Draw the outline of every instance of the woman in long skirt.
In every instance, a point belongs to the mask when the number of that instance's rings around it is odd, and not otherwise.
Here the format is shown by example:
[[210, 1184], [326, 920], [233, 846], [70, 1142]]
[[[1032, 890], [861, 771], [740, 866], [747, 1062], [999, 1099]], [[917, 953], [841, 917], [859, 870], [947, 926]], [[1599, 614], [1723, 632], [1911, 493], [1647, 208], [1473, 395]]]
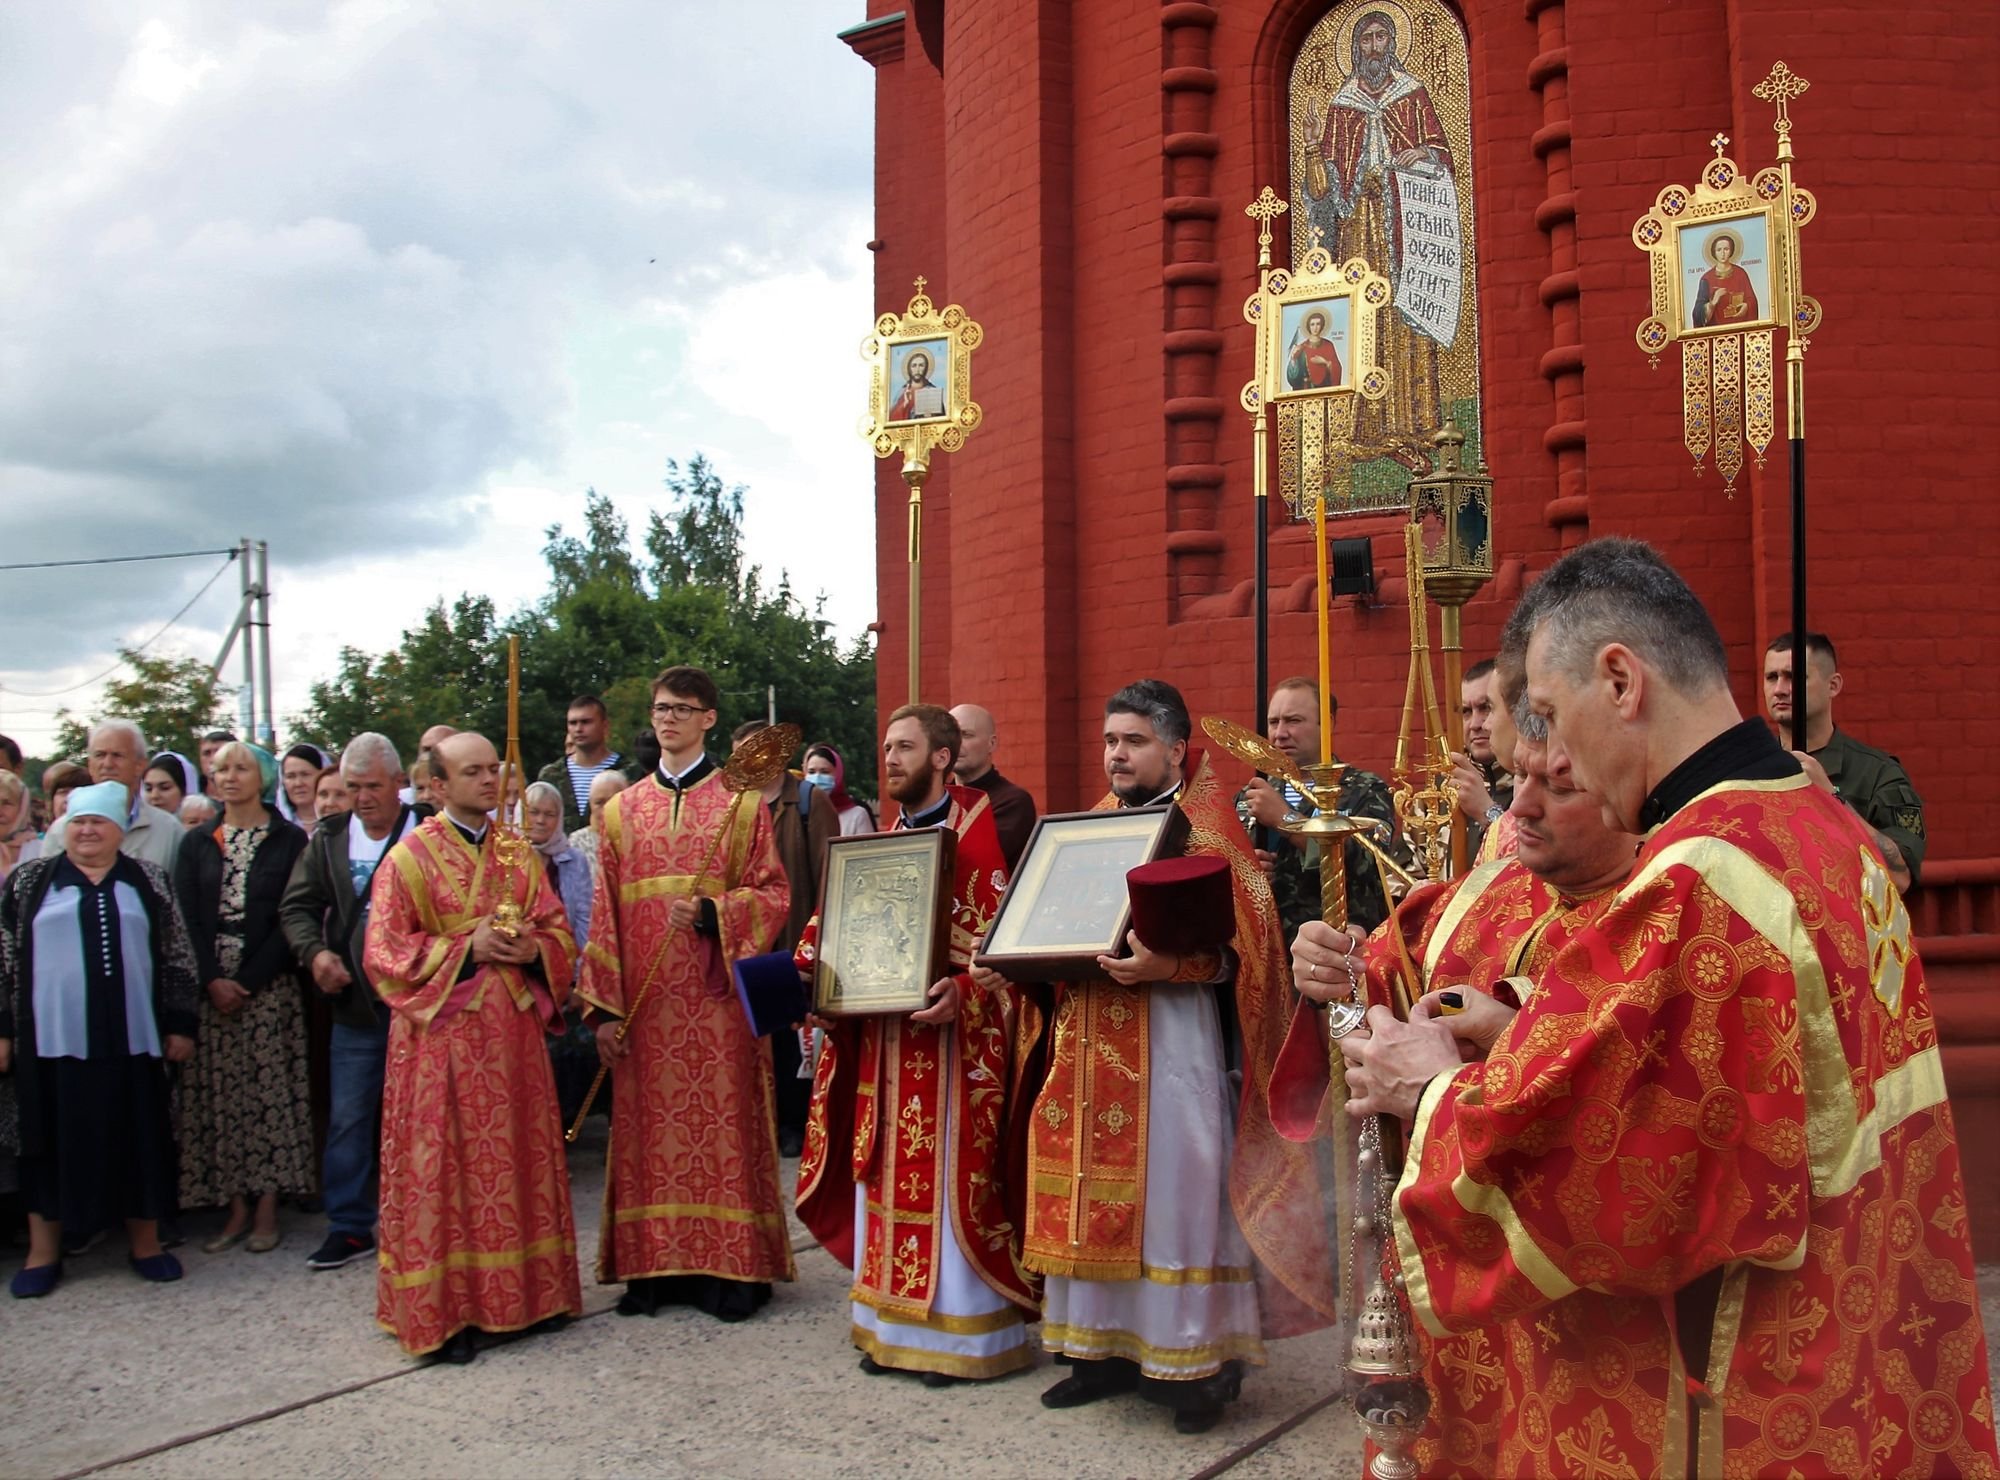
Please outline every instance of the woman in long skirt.
[[75, 789], [69, 800], [66, 852], [32, 860], [13, 871], [0, 895], [0, 1073], [12, 1089], [19, 1121], [0, 1113], [0, 1136], [20, 1152], [21, 1185], [29, 1208], [30, 1253], [9, 1287], [17, 1299], [47, 1295], [62, 1277], [62, 1233], [85, 1238], [116, 1221], [125, 1222], [134, 1271], [150, 1282], [177, 1280], [182, 1266], [158, 1243], [157, 1220], [175, 1209], [174, 1158], [164, 1062], [190, 1059], [197, 1029], [195, 969], [191, 944], [167, 878], [157, 866], [118, 852], [131, 802], [122, 783], [108, 782]]

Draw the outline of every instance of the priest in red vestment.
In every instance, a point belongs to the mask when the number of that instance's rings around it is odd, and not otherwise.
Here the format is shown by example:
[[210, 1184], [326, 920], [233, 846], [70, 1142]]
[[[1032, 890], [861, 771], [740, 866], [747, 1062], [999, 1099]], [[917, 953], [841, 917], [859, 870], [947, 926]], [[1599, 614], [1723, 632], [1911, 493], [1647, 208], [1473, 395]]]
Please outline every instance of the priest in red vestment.
[[[1398, 1259], [1414, 1315], [1433, 1336], [1484, 1330], [1504, 1393], [1496, 1462], [1500, 1473], [1996, 1476], [2000, 1470], [1957, 1141], [1939, 1062], [1936, 1026], [1902, 900], [1860, 819], [1810, 782], [1759, 721], [1739, 719], [1720, 636], [1688, 586], [1646, 545], [1608, 538], [1581, 547], [1553, 565], [1509, 620], [1507, 646], [1525, 654], [1528, 702], [1549, 727], [1549, 765], [1569, 764], [1620, 825], [1648, 833], [1633, 874], [1596, 922], [1559, 942], [1524, 1007], [1401, 1024], [1374, 1008], [1368, 1035], [1344, 1037], [1352, 1111], [1413, 1115], [1409, 1159], [1392, 1204]], [[1458, 1034], [1484, 1056], [1461, 1066]]]
[[1045, 1077], [1030, 1117], [1028, 1209], [1024, 1263], [1045, 1277], [1042, 1342], [1070, 1372], [1042, 1396], [1049, 1407], [1071, 1407], [1130, 1390], [1172, 1409], [1181, 1432], [1207, 1431], [1239, 1393], [1243, 1365], [1264, 1362], [1263, 1339], [1322, 1327], [1334, 1318], [1332, 1278], [1316, 1163], [1310, 1149], [1282, 1140], [1269, 1123], [1268, 1078], [1290, 1002], [1283, 939], [1271, 890], [1233, 808], [1232, 793], [1189, 742], [1191, 718], [1177, 689], [1150, 678], [1126, 687], [1106, 703], [1104, 764], [1113, 789], [1099, 808], [1176, 803], [1188, 817], [1188, 855], [1222, 858], [1229, 866], [1233, 932], [1212, 948], [1184, 954], [1152, 951], [1134, 931], [1131, 956], [1099, 958], [1107, 979], [1057, 984]]
[[595, 1023], [599, 1052], [612, 1065], [613, 1113], [597, 1273], [600, 1283], [626, 1282], [619, 1313], [652, 1316], [664, 1305], [688, 1304], [726, 1321], [744, 1320], [770, 1300], [770, 1283], [795, 1277], [778, 1175], [771, 1054], [746, 1021], [729, 977], [733, 960], [767, 951], [788, 919], [789, 886], [760, 795], [731, 791], [703, 745], [717, 719], [718, 691], [707, 672], [683, 665], [664, 670], [653, 684], [652, 720], [663, 754], [655, 772], [606, 804], [590, 930], [579, 991]]
[[[817, 1068], [797, 1197], [800, 1218], [829, 1251], [856, 1272], [850, 1292], [853, 1341], [869, 1374], [898, 1370], [918, 1374], [927, 1387], [1000, 1376], [1033, 1364], [1024, 1324], [1038, 1312], [1037, 1293], [1019, 1263], [1019, 1232], [1008, 1210], [1003, 1150], [1010, 1100], [1016, 1089], [1013, 1056], [1017, 1008], [1015, 988], [989, 973], [971, 973], [971, 957], [991, 925], [1008, 877], [987, 794], [946, 782], [960, 748], [959, 726], [947, 710], [919, 703], [892, 713], [883, 741], [883, 783], [900, 809], [899, 828], [949, 827], [956, 834], [949, 952], [953, 972], [933, 985], [931, 1005], [912, 1015], [845, 1018], [830, 1023]], [[798, 950], [797, 965], [809, 977], [815, 960], [819, 921], [814, 917]]]
[[[1596, 921], [1632, 869], [1639, 838], [1607, 827], [1596, 797], [1575, 786], [1569, 769], [1549, 772], [1544, 745], [1521, 742], [1509, 747], [1516, 787], [1507, 819], [1517, 824], [1520, 853], [1449, 882], [1423, 884], [1400, 906], [1396, 925], [1379, 928], [1358, 954], [1350, 934], [1315, 921], [1302, 927], [1293, 952], [1294, 979], [1303, 997], [1271, 1081], [1273, 1119], [1282, 1133], [1297, 1140], [1346, 1128], [1327, 1119], [1345, 1104], [1345, 1082], [1331, 1083], [1328, 1027], [1319, 1007], [1350, 996], [1350, 965], [1362, 977], [1369, 1003], [1388, 1005], [1398, 1000], [1398, 988], [1414, 975], [1417, 995], [1451, 989], [1495, 995], [1516, 1005], [1532, 992], [1533, 979], [1571, 933]], [[1506, 1390], [1488, 1332], [1476, 1330], [1439, 1339], [1418, 1331], [1432, 1407], [1415, 1451], [1423, 1476], [1478, 1480], [1499, 1474], [1497, 1454]]]
[[[582, 1311], [565, 1151], [546, 1037], [562, 1030], [560, 1010], [570, 986], [576, 952], [559, 899], [531, 847], [516, 862], [501, 858], [488, 814], [500, 803], [500, 761], [491, 743], [475, 733], [459, 733], [432, 751], [442, 777], [446, 809], [406, 835], [375, 873], [365, 938], [365, 974], [392, 1011], [382, 1121], [378, 1319], [412, 1355], [436, 1351], [447, 1362], [473, 1361], [475, 1333], [516, 1331]], [[511, 937], [493, 917], [509, 903], [521, 913]]]

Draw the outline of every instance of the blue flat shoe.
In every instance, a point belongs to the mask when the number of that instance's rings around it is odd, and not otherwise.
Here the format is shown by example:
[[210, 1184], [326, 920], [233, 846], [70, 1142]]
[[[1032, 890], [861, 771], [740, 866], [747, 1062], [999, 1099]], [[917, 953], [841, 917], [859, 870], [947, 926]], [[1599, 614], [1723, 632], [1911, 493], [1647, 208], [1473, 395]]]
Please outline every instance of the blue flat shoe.
[[30, 1268], [24, 1267], [15, 1274], [10, 1283], [10, 1294], [18, 1299], [40, 1298], [51, 1293], [63, 1276], [63, 1266], [60, 1261], [53, 1264]]
[[178, 1281], [183, 1277], [183, 1268], [179, 1260], [171, 1253], [163, 1252], [143, 1258], [134, 1256], [129, 1261], [134, 1271], [145, 1281], [158, 1283]]

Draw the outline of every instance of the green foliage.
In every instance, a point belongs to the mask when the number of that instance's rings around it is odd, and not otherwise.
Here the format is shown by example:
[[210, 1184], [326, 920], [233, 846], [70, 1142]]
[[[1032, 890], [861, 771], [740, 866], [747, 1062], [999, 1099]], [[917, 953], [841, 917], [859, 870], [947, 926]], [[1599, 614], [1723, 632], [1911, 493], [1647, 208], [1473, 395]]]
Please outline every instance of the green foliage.
[[524, 762], [532, 772], [560, 755], [569, 700], [596, 692], [610, 709], [612, 744], [629, 756], [635, 735], [647, 724], [653, 675], [683, 662], [707, 668], [723, 693], [721, 713], [709, 747], [720, 758], [737, 723], [765, 716], [767, 686], [776, 686], [778, 719], [799, 723], [809, 742], [826, 739], [847, 759], [850, 789], [874, 795], [874, 655], [864, 636], [843, 650], [819, 607], [808, 610], [783, 579], [766, 594], [760, 569], [745, 564], [743, 538], [744, 489], [726, 486], [703, 456], [683, 466], [669, 461], [666, 485], [674, 497], [670, 511], [652, 513], [643, 541], [643, 561], [613, 500], [591, 489], [580, 533], [549, 527], [543, 552], [551, 577], [543, 597], [505, 622], [497, 622], [491, 600], [469, 595], [433, 607], [394, 651], [377, 656], [346, 648], [336, 675], [313, 685], [300, 736], [334, 747], [362, 729], [379, 729], [411, 757], [422, 730], [437, 722], [480, 731], [501, 744], [506, 730], [506, 641], [511, 632], [522, 636], [521, 742]]
[[129, 674], [107, 685], [88, 722], [64, 709], [57, 712], [58, 727], [53, 749], [56, 757], [81, 759], [87, 750], [89, 724], [111, 717], [130, 719], [142, 728], [154, 752], [170, 749], [191, 757], [198, 752], [198, 735], [227, 722], [225, 699], [229, 693], [206, 664], [196, 659], [151, 656], [123, 647], [119, 653]]

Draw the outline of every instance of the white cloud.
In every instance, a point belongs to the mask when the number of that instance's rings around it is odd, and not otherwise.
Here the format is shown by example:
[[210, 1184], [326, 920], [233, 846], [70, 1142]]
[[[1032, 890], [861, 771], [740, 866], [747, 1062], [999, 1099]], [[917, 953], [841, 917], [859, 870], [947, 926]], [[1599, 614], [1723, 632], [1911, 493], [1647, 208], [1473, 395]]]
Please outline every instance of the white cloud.
[[[833, 35], [841, 17], [815, 0], [714, 8], [631, 0], [552, 8], [538, 0], [443, 4], [99, 0], [0, 11], [0, 46], [18, 83], [0, 97], [0, 313], [0, 468], [14, 561], [226, 546], [245, 534], [271, 541], [279, 710], [296, 709], [343, 643], [382, 648], [433, 599], [481, 589], [507, 607], [541, 589], [541, 529], [579, 518], [586, 484], [617, 498], [637, 529], [660, 499], [664, 459], [706, 451], [726, 477], [750, 485], [749, 549], [855, 630], [873, 616], [871, 460], [853, 430], [866, 393], [854, 347], [872, 315], [867, 258], [871, 76]], [[206, 577], [197, 563], [0, 576], [0, 683], [13, 690], [59, 689], [105, 666], [115, 645], [147, 637]], [[211, 658], [234, 603], [216, 591], [167, 642]], [[0, 692], [0, 723], [34, 744], [36, 716]]]

